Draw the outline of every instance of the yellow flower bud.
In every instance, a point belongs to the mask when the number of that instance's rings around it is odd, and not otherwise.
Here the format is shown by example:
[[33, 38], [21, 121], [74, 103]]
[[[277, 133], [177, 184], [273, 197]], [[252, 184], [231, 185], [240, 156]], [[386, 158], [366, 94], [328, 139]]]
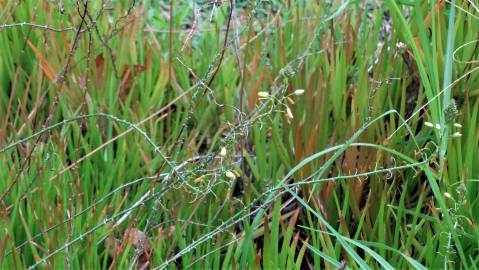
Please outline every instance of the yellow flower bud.
[[258, 92], [258, 97], [261, 98], [268, 98], [269, 97], [269, 93], [267, 92]]
[[225, 175], [227, 175], [225, 176], [233, 180], [236, 179], [236, 175], [232, 172], [230, 171], [226, 171]]

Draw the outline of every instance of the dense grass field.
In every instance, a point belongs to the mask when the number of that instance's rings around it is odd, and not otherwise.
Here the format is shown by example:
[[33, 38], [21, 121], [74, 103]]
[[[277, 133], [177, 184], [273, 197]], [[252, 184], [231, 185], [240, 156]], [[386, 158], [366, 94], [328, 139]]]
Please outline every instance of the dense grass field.
[[293, 1], [189, 0], [153, 1], [27, 0], [23, 1], [0, 0], [0, 269], [479, 269], [479, 76], [479, 0]]

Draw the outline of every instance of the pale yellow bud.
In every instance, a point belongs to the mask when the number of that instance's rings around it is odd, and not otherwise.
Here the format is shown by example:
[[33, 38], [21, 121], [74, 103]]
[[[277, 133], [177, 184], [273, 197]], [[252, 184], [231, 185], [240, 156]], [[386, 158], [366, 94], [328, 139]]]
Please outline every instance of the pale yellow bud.
[[261, 98], [268, 98], [269, 97], [269, 93], [267, 92], [258, 92], [258, 97]]
[[305, 90], [303, 89], [298, 89], [294, 91], [294, 94], [298, 96], [304, 94]]
[[288, 95], [287, 99], [290, 104], [294, 105], [295, 104], [294, 100], [290, 97]]
[[225, 176], [233, 180], [236, 179], [236, 175], [232, 172], [230, 171], [226, 171], [225, 175], [227, 175]]
[[432, 128], [434, 127], [434, 124], [430, 122], [424, 122], [424, 125]]
[[292, 112], [289, 107], [286, 108], [287, 116], [291, 119], [293, 119], [294, 118]]
[[452, 135], [453, 138], [457, 138], [462, 137], [462, 134], [460, 132], [456, 132], [453, 134]]

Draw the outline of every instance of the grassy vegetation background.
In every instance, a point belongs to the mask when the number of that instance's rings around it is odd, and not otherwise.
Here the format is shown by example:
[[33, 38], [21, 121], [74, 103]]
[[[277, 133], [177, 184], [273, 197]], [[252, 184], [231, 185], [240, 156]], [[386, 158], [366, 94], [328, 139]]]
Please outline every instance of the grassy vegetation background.
[[99, 268], [103, 269], [148, 268], [240, 269], [251, 268], [278, 269], [406, 269], [476, 269], [479, 264], [478, 197], [478, 97], [477, 35], [479, 28], [479, 2], [474, 0], [454, 1], [208, 1], [29, 1], [0, 1], [0, 269]]

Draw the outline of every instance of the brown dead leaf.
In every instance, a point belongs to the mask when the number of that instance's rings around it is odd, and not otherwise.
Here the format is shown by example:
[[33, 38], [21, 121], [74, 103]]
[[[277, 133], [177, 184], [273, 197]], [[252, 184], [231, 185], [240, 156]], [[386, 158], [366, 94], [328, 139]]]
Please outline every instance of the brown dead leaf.
[[151, 247], [149, 243], [149, 240], [145, 234], [141, 231], [135, 228], [130, 228], [132, 229], [127, 230], [124, 235], [123, 240], [132, 245], [137, 250], [137, 254], [138, 258], [137, 263], [138, 269], [141, 270], [146, 269], [150, 265], [152, 260], [152, 256]]
[[103, 75], [104, 59], [103, 54], [100, 54], [96, 56], [95, 61], [97, 75], [97, 79], [98, 81], [102, 81], [103, 79]]
[[42, 53], [28, 40], [26, 40], [27, 45], [32, 49], [34, 53], [40, 61], [40, 66], [45, 75], [49, 81], [52, 81], [55, 77], [56, 73], [57, 74], [53, 67], [50, 65]]
[[131, 88], [132, 87], [134, 78], [139, 74], [147, 69], [146, 65], [139, 65], [135, 64], [137, 65], [125, 65], [124, 68], [124, 73], [123, 71], [121, 86], [119, 95], [121, 100], [124, 101], [126, 100], [130, 92]]
[[152, 259], [152, 254], [151, 247], [149, 242], [149, 238], [140, 230], [136, 228], [131, 228], [126, 230], [121, 240], [112, 236], [106, 239], [105, 244], [107, 250], [109, 255], [115, 260], [121, 254], [125, 247], [130, 245], [135, 248], [137, 259], [137, 269], [141, 270], [146, 269], [151, 265]]

